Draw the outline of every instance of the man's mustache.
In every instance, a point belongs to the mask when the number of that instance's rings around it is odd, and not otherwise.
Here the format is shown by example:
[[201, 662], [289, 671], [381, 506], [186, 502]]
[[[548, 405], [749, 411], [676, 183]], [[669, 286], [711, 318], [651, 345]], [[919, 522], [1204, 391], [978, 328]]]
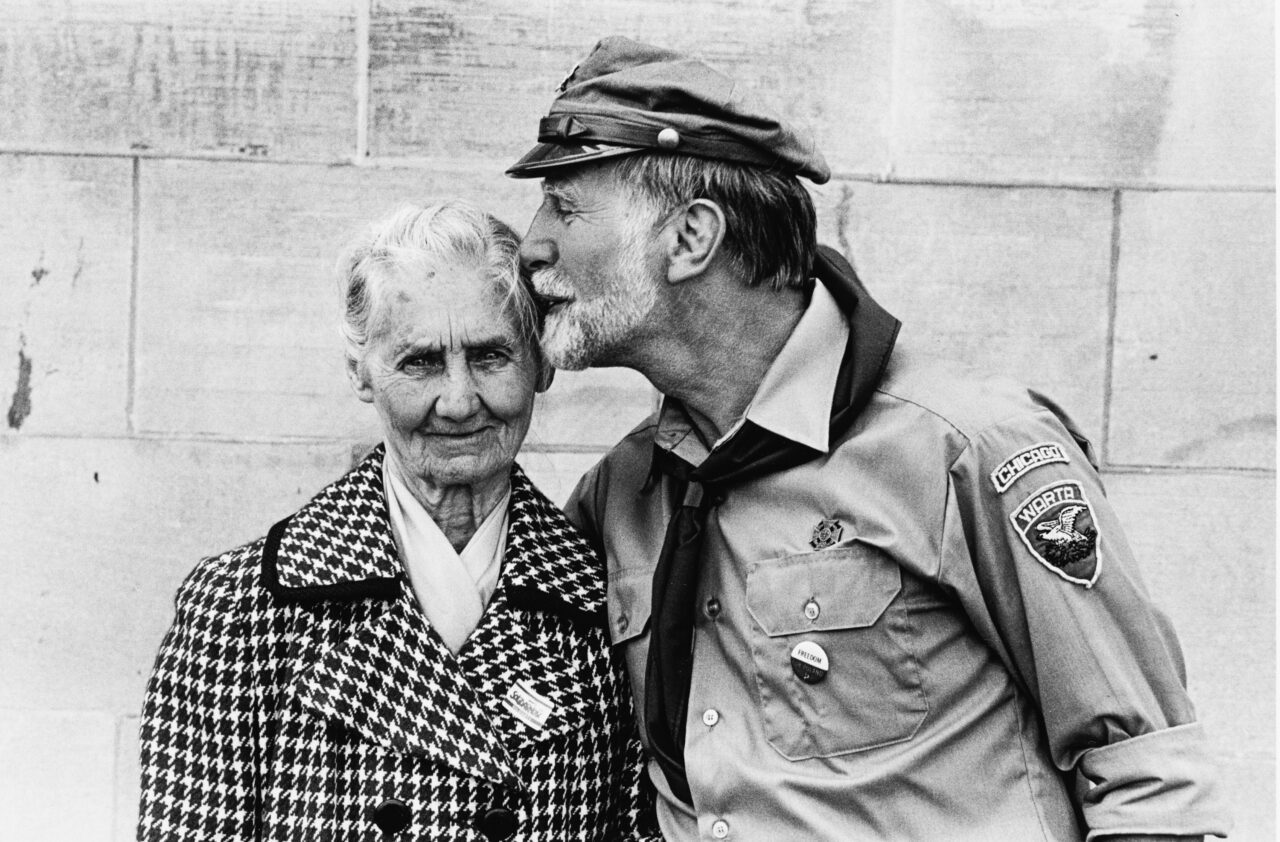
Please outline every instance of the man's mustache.
[[533, 299], [540, 315], [544, 317], [552, 307], [569, 301], [572, 297], [561, 272], [555, 268], [539, 269], [531, 274], [531, 286]]

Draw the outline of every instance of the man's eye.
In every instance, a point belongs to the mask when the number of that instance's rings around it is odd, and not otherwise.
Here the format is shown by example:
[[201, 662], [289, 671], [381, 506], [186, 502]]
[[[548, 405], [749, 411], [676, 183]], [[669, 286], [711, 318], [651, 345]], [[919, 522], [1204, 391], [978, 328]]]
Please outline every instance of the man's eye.
[[557, 219], [562, 220], [567, 219], [573, 215], [572, 207], [568, 205], [555, 196], [548, 196], [545, 201], [549, 210]]

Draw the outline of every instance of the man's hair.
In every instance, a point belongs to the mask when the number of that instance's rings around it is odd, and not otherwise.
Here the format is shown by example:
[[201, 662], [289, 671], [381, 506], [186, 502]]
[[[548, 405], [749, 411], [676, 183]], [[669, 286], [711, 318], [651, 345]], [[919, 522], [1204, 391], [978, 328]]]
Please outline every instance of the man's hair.
[[520, 275], [519, 236], [502, 221], [460, 199], [405, 204], [389, 216], [370, 225], [345, 248], [337, 264], [343, 311], [341, 330], [348, 359], [357, 362], [363, 355], [380, 295], [380, 279], [385, 273], [406, 270], [433, 263], [449, 263], [480, 267], [503, 295], [520, 338], [537, 352], [538, 315], [531, 291]]
[[812, 274], [816, 251], [816, 215], [811, 196], [795, 176], [754, 166], [671, 153], [645, 152], [617, 158], [611, 165], [618, 182], [646, 201], [661, 219], [681, 205], [702, 198], [719, 205], [727, 220], [724, 247], [727, 258], [749, 285], [767, 284], [776, 289], [806, 287]]

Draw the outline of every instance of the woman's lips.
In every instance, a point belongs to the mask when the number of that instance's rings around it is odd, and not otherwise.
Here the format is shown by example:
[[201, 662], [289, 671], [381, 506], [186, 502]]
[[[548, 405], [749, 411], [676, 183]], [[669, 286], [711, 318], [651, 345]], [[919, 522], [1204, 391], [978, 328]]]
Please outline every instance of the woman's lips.
[[425, 430], [423, 434], [443, 439], [461, 442], [481, 435], [491, 428], [486, 426], [472, 430]]

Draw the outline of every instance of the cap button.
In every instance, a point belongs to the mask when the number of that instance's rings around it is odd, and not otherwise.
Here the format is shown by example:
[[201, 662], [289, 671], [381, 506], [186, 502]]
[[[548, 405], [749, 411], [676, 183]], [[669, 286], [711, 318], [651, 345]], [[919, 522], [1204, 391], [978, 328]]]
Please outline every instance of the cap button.
[[680, 134], [674, 129], [669, 127], [663, 129], [658, 133], [657, 138], [658, 146], [664, 149], [672, 150], [678, 147], [680, 143]]

